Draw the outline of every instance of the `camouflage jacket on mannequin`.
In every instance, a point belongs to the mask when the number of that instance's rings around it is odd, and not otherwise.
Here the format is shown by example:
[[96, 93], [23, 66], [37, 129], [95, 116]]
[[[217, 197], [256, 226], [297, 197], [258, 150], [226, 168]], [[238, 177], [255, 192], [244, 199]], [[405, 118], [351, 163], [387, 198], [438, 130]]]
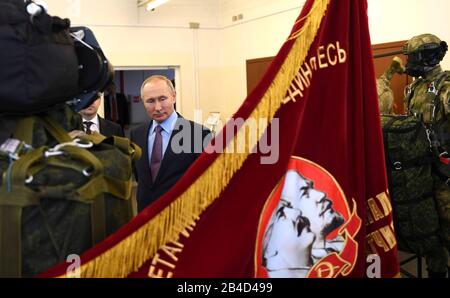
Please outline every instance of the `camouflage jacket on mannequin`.
[[380, 114], [392, 114], [393, 103], [394, 101], [394, 96], [391, 87], [391, 81], [395, 73], [402, 74], [404, 71], [404, 67], [400, 58], [394, 57], [392, 62], [389, 67], [377, 80], [377, 91], [379, 99]]
[[404, 45], [404, 54], [407, 55], [406, 73], [415, 78], [414, 82], [407, 87], [405, 93], [405, 105], [409, 113], [421, 118], [428, 131], [433, 153], [435, 158], [433, 174], [434, 180], [434, 196], [438, 210], [440, 226], [440, 233], [443, 245], [441, 249], [427, 259], [429, 276], [442, 277], [446, 276], [448, 257], [448, 250], [450, 246], [450, 176], [448, 152], [450, 152], [450, 74], [443, 71], [439, 63], [445, 55], [448, 48], [446, 42], [431, 34], [422, 34], [412, 38]]

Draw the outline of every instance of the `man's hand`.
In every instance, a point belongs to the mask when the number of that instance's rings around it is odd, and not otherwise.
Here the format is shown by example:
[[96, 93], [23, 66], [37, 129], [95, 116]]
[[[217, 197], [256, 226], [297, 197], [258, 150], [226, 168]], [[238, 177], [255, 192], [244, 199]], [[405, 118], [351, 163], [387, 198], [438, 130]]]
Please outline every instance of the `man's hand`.
[[87, 135], [84, 131], [78, 130], [74, 130], [68, 133], [71, 138], [74, 139], [80, 137], [86, 136]]

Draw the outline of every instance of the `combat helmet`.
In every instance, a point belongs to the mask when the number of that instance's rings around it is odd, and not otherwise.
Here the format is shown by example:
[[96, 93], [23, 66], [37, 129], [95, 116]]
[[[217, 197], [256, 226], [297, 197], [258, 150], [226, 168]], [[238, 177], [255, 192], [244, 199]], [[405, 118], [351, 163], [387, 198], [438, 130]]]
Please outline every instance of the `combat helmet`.
[[403, 49], [403, 53], [408, 56], [406, 67], [406, 73], [414, 77], [422, 76], [439, 64], [445, 55], [448, 49], [447, 43], [445, 41], [441, 41], [437, 36], [428, 33], [415, 36], [405, 43]]

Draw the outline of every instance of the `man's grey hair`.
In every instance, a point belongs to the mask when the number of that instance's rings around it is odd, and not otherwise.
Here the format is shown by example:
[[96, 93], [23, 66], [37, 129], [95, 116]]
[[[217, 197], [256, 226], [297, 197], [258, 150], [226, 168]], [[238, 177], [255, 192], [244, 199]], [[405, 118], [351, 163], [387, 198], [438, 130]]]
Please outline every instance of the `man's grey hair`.
[[143, 89], [146, 84], [154, 80], [160, 80], [165, 81], [168, 87], [171, 92], [175, 92], [175, 89], [171, 81], [166, 77], [162, 75], [153, 75], [144, 80], [144, 81], [141, 86], [140, 92], [141, 94], [141, 99], [143, 95]]

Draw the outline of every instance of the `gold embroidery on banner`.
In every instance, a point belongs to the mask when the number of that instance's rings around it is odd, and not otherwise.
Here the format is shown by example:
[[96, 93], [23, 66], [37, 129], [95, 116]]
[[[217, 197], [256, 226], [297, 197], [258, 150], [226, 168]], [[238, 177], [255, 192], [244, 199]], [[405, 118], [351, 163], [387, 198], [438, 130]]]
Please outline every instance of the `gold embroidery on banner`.
[[385, 217], [384, 215], [378, 207], [374, 199], [373, 198], [369, 198], [367, 201], [367, 203], [371, 212], [374, 221], [378, 221], [384, 218]]
[[[335, 266], [330, 262], [321, 262], [318, 267], [317, 270], [319, 279], [320, 278], [328, 278], [335, 277], [335, 270], [340, 268], [339, 266]], [[329, 273], [325, 275], [324, 273]]]
[[[251, 153], [243, 154], [220, 154], [204, 172], [181, 194], [159, 213], [113, 246], [87, 261], [81, 267], [81, 277], [125, 277], [137, 270], [151, 259], [165, 245], [174, 241], [178, 241], [180, 234], [192, 220], [201, 215], [220, 195], [227, 186], [235, 174], [242, 166]], [[315, 0], [306, 18], [302, 27], [291, 35], [286, 42], [290, 42], [295, 39], [293, 47], [282, 63], [278, 72], [259, 102], [250, 114], [249, 118], [262, 119], [267, 119], [267, 125], [271, 123], [277, 110], [282, 106], [282, 100], [298, 70], [297, 65], [302, 64], [305, 60], [316, 36], [330, 2], [329, 0]], [[246, 132], [239, 129], [235, 138]], [[264, 132], [260, 130], [257, 139], [261, 138]], [[257, 144], [250, 144], [251, 149]], [[182, 234], [189, 235], [185, 230]]]
[[286, 97], [282, 101], [283, 105], [291, 101], [295, 102], [305, 96], [303, 92], [311, 85], [311, 83], [313, 76], [313, 71], [317, 71], [317, 62], [320, 69], [323, 69], [345, 63], [347, 60], [347, 53], [345, 49], [341, 48], [339, 41], [334, 42], [336, 43], [331, 43], [326, 46], [319, 46], [316, 55], [309, 59], [309, 64], [307, 60], [302, 64], [287, 91]]
[[[371, 198], [367, 200], [366, 210], [367, 209], [366, 215], [367, 221], [366, 226], [371, 225], [385, 219], [392, 214], [392, 206], [390, 202], [388, 190], [376, 195], [375, 198]], [[367, 235], [366, 239], [372, 253], [377, 253], [377, 248], [381, 248], [385, 252], [393, 250], [397, 243], [395, 233], [394, 225], [392, 219], [387, 224]]]

